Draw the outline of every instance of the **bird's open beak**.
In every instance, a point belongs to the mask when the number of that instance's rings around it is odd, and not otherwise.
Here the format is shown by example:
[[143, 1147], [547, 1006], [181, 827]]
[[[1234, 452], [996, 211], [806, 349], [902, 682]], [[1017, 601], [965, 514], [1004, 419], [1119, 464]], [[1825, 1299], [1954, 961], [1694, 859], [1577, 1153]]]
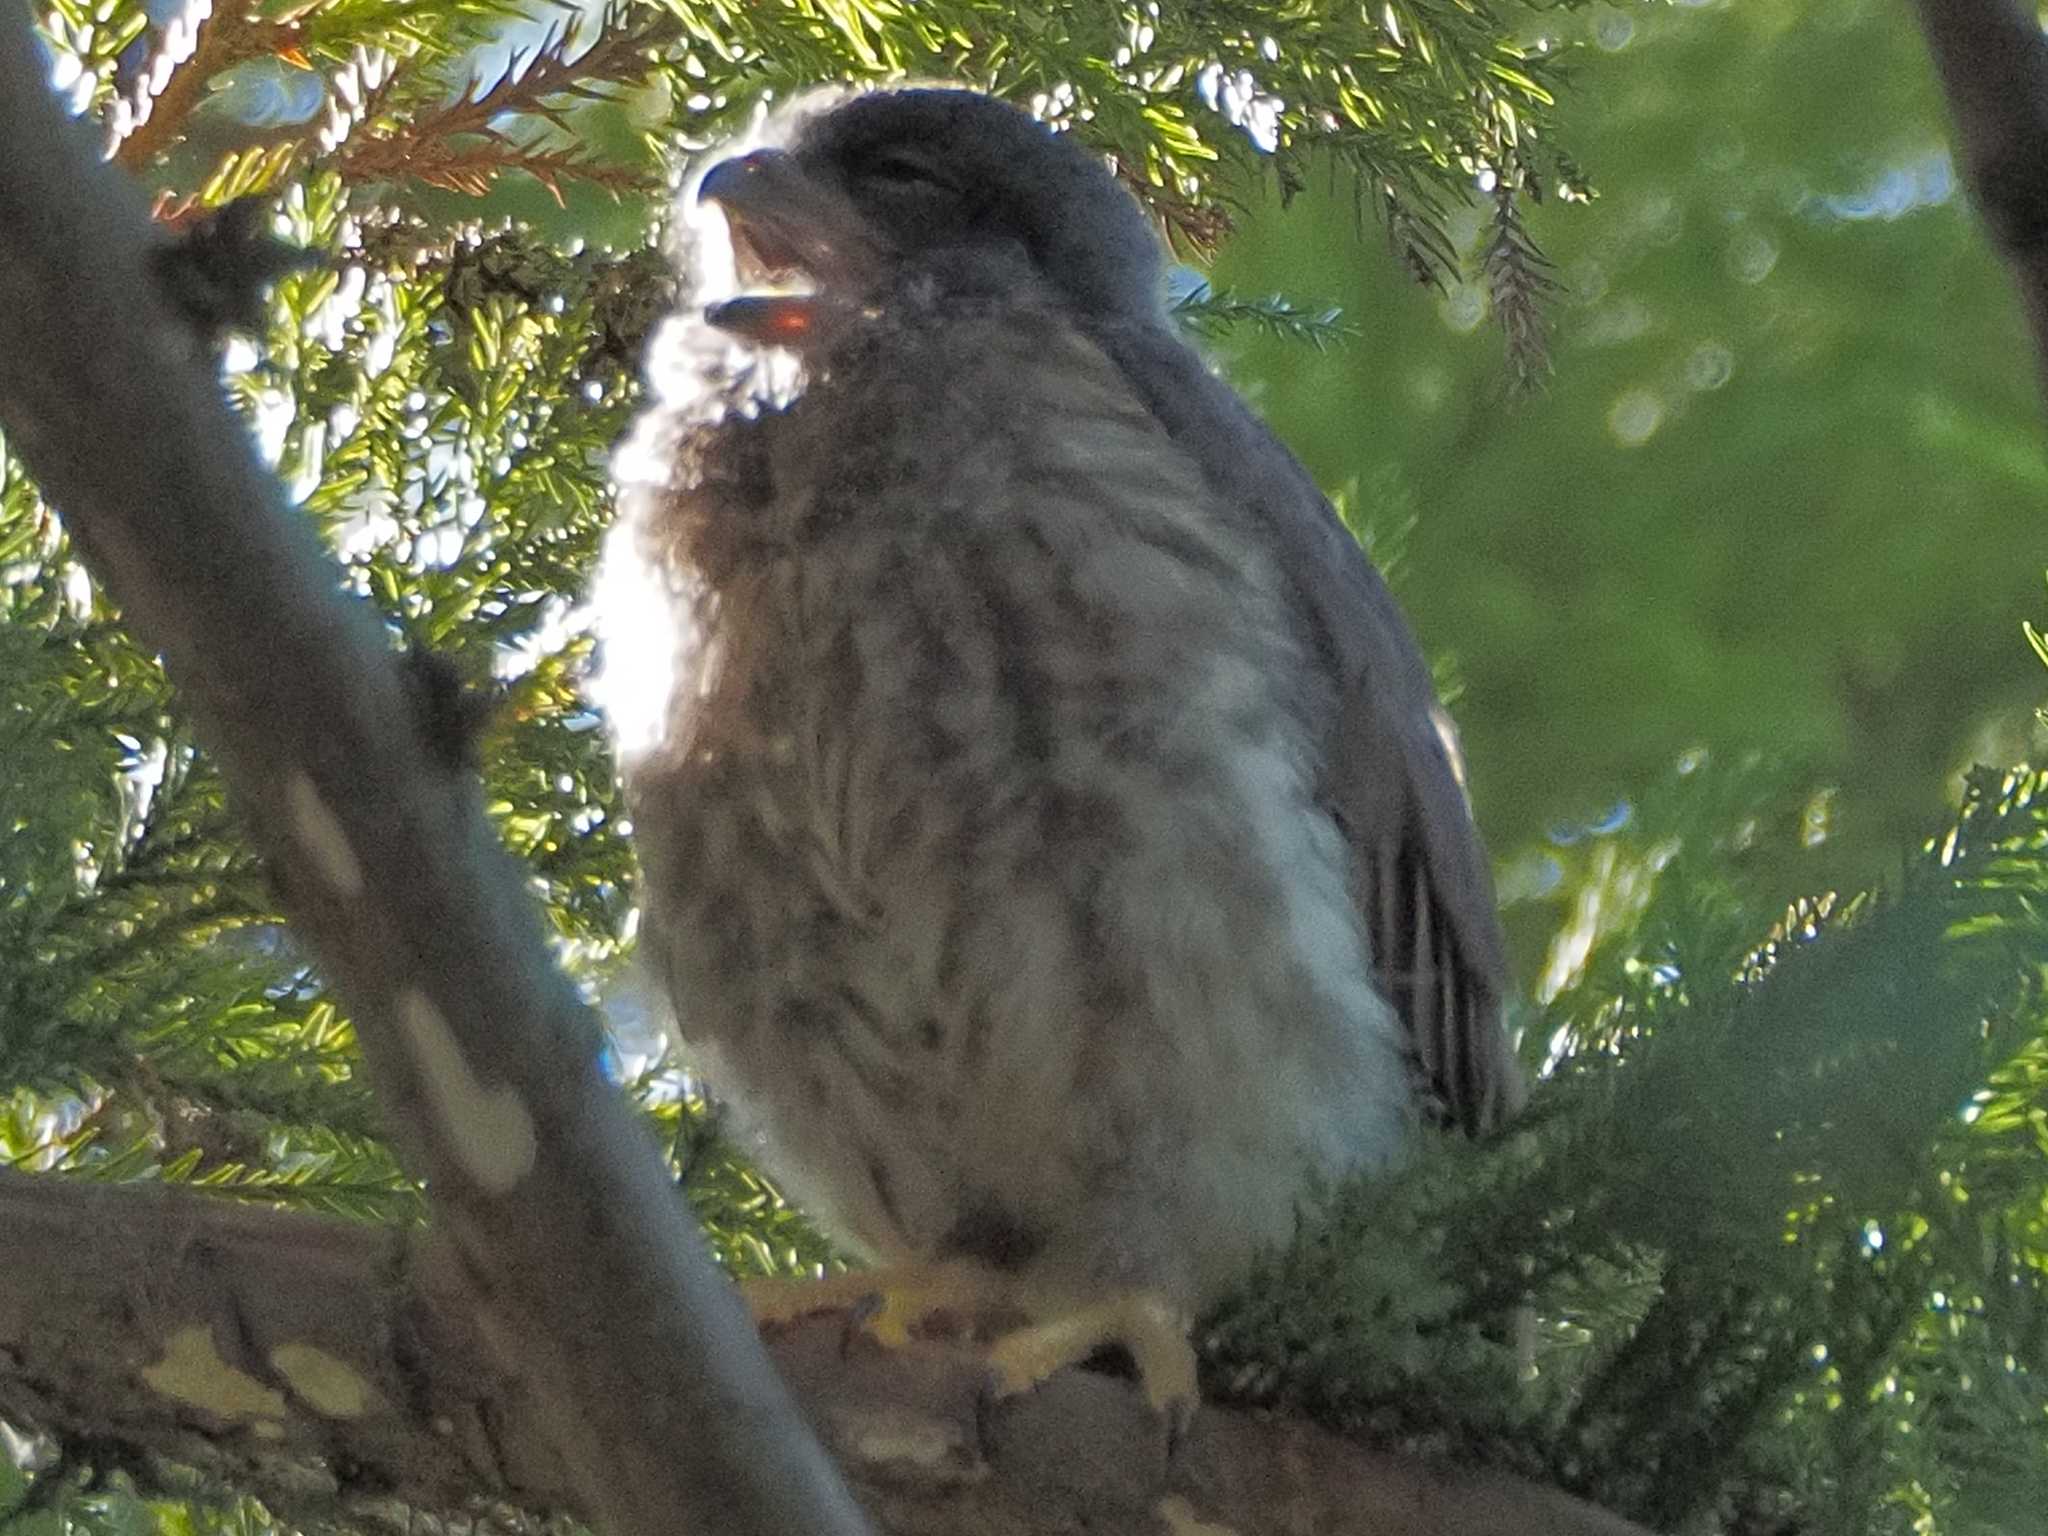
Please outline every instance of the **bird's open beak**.
[[813, 334], [823, 311], [822, 293], [837, 288], [870, 249], [853, 209], [838, 194], [817, 184], [786, 152], [761, 150], [712, 165], [696, 186], [696, 203], [716, 207], [724, 216], [731, 244], [738, 295], [707, 306], [706, 317], [713, 325], [760, 344], [798, 347]]

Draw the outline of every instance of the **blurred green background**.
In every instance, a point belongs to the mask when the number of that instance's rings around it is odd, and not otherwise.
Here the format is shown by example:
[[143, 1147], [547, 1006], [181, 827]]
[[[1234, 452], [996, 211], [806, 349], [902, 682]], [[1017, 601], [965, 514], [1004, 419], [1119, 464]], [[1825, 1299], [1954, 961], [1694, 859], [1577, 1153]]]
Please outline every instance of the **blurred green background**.
[[[1563, 887], [1555, 866], [1586, 828], [1609, 825], [1689, 752], [1777, 758], [1817, 792], [1810, 829], [1826, 837], [1780, 874], [1785, 893], [1883, 874], [1938, 823], [1956, 771], [1972, 760], [2014, 761], [2032, 751], [2044, 678], [2020, 625], [2044, 612], [2043, 419], [2017, 303], [1949, 169], [1941, 104], [1909, 7], [1896, 0], [1742, 0], [1738, 3], [1596, 8], [1535, 18], [1526, 35], [1585, 40], [1562, 111], [1563, 139], [1601, 194], [1589, 205], [1548, 200], [1530, 222], [1563, 287], [1551, 306], [1554, 374], [1543, 393], [1515, 398], [1479, 287], [1437, 294], [1409, 283], [1345, 188], [1320, 185], [1286, 209], [1259, 191], [1215, 275], [1235, 288], [1338, 303], [1357, 337], [1322, 353], [1285, 341], [1235, 335], [1223, 350], [1229, 370], [1329, 488], [1356, 482], [1353, 510], [1377, 546], [1395, 550], [1395, 586], [1429, 650], [1449, 663], [1477, 801], [1513, 902]], [[1482, 233], [1476, 211], [1457, 226], [1474, 254]]]

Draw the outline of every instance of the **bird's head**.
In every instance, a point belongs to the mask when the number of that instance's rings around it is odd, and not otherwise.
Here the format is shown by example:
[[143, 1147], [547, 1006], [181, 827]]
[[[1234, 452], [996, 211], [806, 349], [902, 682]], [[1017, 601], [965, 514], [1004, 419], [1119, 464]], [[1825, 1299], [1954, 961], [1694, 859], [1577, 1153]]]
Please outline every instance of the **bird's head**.
[[781, 126], [787, 141], [716, 162], [699, 178], [690, 207], [694, 218], [710, 207], [722, 214], [732, 254], [727, 298], [708, 292], [707, 318], [724, 331], [801, 350], [830, 316], [870, 310], [915, 283], [940, 296], [960, 292], [996, 294], [1020, 283], [1040, 283], [1093, 319], [1146, 320], [1160, 313], [1161, 249], [1141, 210], [1097, 155], [1015, 108], [965, 89], [919, 88], [868, 92], [823, 108], [800, 102]]

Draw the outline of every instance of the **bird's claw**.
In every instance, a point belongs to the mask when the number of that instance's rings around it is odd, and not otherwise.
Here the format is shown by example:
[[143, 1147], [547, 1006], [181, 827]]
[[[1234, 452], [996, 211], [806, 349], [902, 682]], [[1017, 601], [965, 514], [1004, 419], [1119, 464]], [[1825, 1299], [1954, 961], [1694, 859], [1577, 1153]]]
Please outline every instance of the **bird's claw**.
[[1106, 1346], [1119, 1345], [1129, 1353], [1148, 1403], [1166, 1421], [1170, 1444], [1176, 1444], [1190, 1425], [1199, 1401], [1195, 1357], [1186, 1316], [1153, 1292], [1134, 1292], [1004, 1334], [989, 1350], [990, 1395], [997, 1400], [1031, 1391], [1063, 1366], [1080, 1363]]
[[[1001, 1328], [988, 1348], [984, 1399], [989, 1406], [1034, 1390], [1062, 1367], [1082, 1363], [1106, 1347], [1117, 1346], [1128, 1352], [1148, 1403], [1165, 1423], [1169, 1455], [1189, 1429], [1199, 1401], [1195, 1358], [1187, 1315], [1154, 1291], [1127, 1291], [1086, 1305], [1041, 1315], [1040, 1320]], [[863, 1334], [887, 1350], [907, 1347], [937, 1318], [949, 1318], [966, 1337], [988, 1338], [992, 1329], [1029, 1313], [1004, 1277], [975, 1266], [938, 1265], [841, 1272], [814, 1279], [758, 1279], [741, 1282], [742, 1295], [757, 1324], [771, 1326], [826, 1312], [845, 1313], [844, 1350]]]
[[826, 1312], [846, 1313], [847, 1341], [862, 1333], [887, 1349], [903, 1349], [935, 1319], [950, 1318], [971, 1334], [980, 1318], [1014, 1315], [1014, 1306], [1001, 1277], [964, 1265], [908, 1265], [869, 1270], [837, 1272], [815, 1279], [764, 1278], [741, 1281], [742, 1297], [758, 1326], [771, 1326]]

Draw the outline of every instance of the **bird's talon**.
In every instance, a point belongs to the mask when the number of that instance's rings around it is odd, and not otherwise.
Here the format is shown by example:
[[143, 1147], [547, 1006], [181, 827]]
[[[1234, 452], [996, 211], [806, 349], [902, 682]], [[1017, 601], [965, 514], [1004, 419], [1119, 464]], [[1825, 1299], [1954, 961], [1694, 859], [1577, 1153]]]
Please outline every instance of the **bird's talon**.
[[857, 1340], [864, 1335], [873, 1336], [872, 1322], [883, 1309], [885, 1299], [880, 1292], [873, 1292], [856, 1300], [847, 1309], [840, 1339], [840, 1355], [842, 1359], [851, 1358]]
[[1000, 1337], [988, 1351], [989, 1379], [996, 1399], [1018, 1396], [1035, 1389], [1062, 1367], [1086, 1359], [1096, 1346], [1091, 1318], [1063, 1319], [1016, 1329]]
[[1150, 1405], [1166, 1419], [1170, 1432], [1176, 1435], [1187, 1427], [1199, 1402], [1196, 1359], [1183, 1327], [1162, 1333], [1148, 1333], [1124, 1341], [1131, 1352]]
[[1151, 1293], [1135, 1293], [1007, 1333], [990, 1348], [988, 1359], [993, 1395], [999, 1399], [1018, 1395], [1034, 1388], [1063, 1366], [1080, 1363], [1106, 1345], [1121, 1345], [1130, 1355], [1149, 1404], [1166, 1421], [1170, 1445], [1185, 1429], [1199, 1400], [1194, 1352], [1188, 1340], [1188, 1321], [1178, 1310]]
[[990, 1352], [985, 1380], [988, 1398], [996, 1402], [1025, 1394], [1040, 1385], [1061, 1361], [1041, 1371], [1027, 1358], [1021, 1358], [1014, 1352], [1005, 1354], [1005, 1347], [1016, 1334], [997, 1342]]
[[885, 1349], [902, 1349], [910, 1343], [912, 1336], [912, 1323], [918, 1310], [902, 1296], [885, 1292], [878, 1292], [865, 1299], [855, 1311], [854, 1317], [867, 1334]]
[[1175, 1461], [1192, 1428], [1195, 1415], [1199, 1405], [1199, 1399], [1193, 1395], [1164, 1398], [1154, 1394], [1148, 1386], [1147, 1399], [1163, 1417], [1165, 1433], [1165, 1457], [1169, 1466]]

